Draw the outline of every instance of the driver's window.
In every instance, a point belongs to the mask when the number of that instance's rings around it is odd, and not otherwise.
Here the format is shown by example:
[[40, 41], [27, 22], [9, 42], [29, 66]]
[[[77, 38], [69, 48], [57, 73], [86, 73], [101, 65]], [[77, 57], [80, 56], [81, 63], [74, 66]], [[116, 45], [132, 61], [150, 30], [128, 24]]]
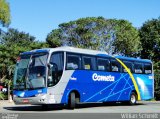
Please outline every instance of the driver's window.
[[63, 53], [61, 52], [56, 52], [58, 53], [54, 53], [51, 55], [50, 64], [51, 66], [49, 68], [49, 73], [48, 82], [48, 86], [53, 86], [57, 84], [61, 78], [63, 70], [64, 63], [63, 58]]

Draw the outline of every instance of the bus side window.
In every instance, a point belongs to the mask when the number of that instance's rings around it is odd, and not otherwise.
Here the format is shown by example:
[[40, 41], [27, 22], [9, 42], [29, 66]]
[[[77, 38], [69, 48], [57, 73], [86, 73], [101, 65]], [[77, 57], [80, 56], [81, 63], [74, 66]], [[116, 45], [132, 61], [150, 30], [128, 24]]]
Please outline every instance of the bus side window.
[[119, 62], [115, 60], [111, 60], [111, 71], [116, 72], [120, 72], [121, 66]]
[[49, 76], [48, 81], [48, 86], [50, 87], [56, 85], [60, 80], [62, 75], [64, 63], [63, 61], [63, 57], [64, 57], [62, 52], [58, 52], [54, 53], [51, 55], [50, 64], [54, 65], [51, 67], [50, 68]]
[[80, 66], [81, 59], [80, 56], [76, 55], [69, 55], [68, 53], [67, 57], [67, 61], [66, 68], [67, 70], [71, 70], [80, 69], [81, 64]]
[[152, 65], [148, 63], [145, 63], [144, 66], [144, 73], [147, 74], [151, 74], [152, 72]]
[[143, 67], [141, 63], [135, 63], [134, 66], [134, 72], [138, 74], [142, 74], [143, 72]]
[[95, 62], [95, 58], [93, 57], [84, 56], [83, 59], [83, 69], [90, 70], [94, 70], [96, 68], [94, 66]]
[[[124, 61], [124, 63], [131, 72], [132, 72], [133, 67], [132, 62]], [[123, 66], [123, 72], [125, 72], [126, 74], [127, 71]]]
[[108, 59], [101, 58], [97, 58], [97, 70], [104, 71], [110, 71], [110, 64]]

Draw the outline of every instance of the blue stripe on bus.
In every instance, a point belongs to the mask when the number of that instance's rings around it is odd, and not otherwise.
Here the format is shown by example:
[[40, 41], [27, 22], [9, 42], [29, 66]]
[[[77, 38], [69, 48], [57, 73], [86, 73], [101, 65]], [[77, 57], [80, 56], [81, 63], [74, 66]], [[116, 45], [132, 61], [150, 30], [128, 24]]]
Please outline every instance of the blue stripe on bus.
[[152, 74], [133, 74], [133, 75], [135, 78], [138, 85], [142, 100], [146, 100], [154, 98], [153, 96], [154, 94], [153, 95], [154, 90], [153, 92], [154, 83], [153, 85], [154, 82], [154, 79], [150, 79], [149, 77], [152, 77], [153, 78]]
[[43, 49], [45, 50], [40, 49], [36, 49], [38, 50], [35, 50], [27, 52], [24, 52], [20, 55], [30, 55], [36, 53], [48, 53], [50, 51]]
[[18, 90], [14, 90], [13, 93], [13, 95], [16, 95], [17, 97], [21, 97], [25, 98], [30, 97], [35, 97], [35, 95], [40, 94], [47, 94], [47, 88], [43, 88], [41, 89], [27, 90], [22, 91]]
[[130, 57], [118, 56], [116, 56], [114, 57], [122, 60], [132, 61], [136, 62], [135, 61], [146, 63], [152, 63], [152, 61], [147, 59], [143, 59]]

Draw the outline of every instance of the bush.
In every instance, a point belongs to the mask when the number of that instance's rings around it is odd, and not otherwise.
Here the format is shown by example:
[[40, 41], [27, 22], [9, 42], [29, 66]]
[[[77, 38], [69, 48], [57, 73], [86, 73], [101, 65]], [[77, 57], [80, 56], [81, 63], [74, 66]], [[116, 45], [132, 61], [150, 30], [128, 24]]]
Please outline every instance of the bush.
[[7, 95], [2, 92], [0, 92], [0, 100], [6, 100], [7, 99]]
[[156, 89], [155, 88], [154, 96], [156, 100], [160, 100], [160, 87]]

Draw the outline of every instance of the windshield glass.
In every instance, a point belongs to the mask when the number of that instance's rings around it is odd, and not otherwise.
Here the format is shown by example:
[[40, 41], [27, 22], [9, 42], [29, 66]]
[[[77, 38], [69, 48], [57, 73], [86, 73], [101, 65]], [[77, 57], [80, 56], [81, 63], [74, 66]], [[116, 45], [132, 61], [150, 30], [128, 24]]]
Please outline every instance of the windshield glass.
[[14, 75], [14, 87], [16, 90], [16, 88], [20, 89], [24, 89], [25, 87], [25, 81], [27, 69], [29, 63], [30, 57], [30, 55], [25, 55], [27, 56], [23, 56], [19, 57], [22, 59], [18, 59], [16, 66], [15, 72]]
[[14, 78], [14, 89], [32, 89], [45, 87], [46, 83], [45, 85], [46, 75], [46, 70], [47, 56], [49, 56], [45, 53], [37, 53], [39, 54], [27, 55], [23, 55], [21, 56], [19, 61], [17, 62]]

